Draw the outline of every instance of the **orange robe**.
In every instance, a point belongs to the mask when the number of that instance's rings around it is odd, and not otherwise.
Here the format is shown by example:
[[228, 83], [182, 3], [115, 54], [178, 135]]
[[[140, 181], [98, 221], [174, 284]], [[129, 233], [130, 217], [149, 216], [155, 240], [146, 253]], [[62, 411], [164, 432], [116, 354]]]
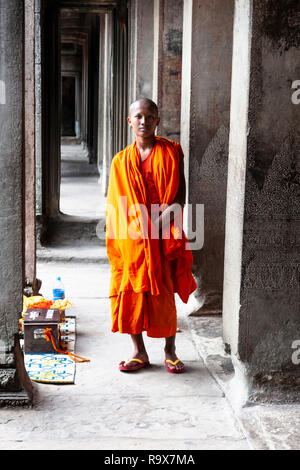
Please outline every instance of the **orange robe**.
[[177, 292], [183, 301], [187, 302], [189, 295], [197, 287], [191, 273], [192, 256], [188, 243], [179, 221], [171, 222], [171, 234], [169, 238], [159, 239], [158, 232], [150, 217], [151, 204], [172, 204], [177, 194], [179, 183], [179, 162], [183, 155], [180, 144], [157, 136], [156, 142], [151, 154], [144, 162], [140, 162], [140, 155], [135, 142], [116, 155], [112, 162], [107, 199], [106, 225], [107, 229], [106, 243], [108, 256], [111, 266], [110, 296], [111, 300], [112, 332], [138, 334], [145, 330], [150, 337], [168, 337], [176, 334], [177, 320], [174, 293]]

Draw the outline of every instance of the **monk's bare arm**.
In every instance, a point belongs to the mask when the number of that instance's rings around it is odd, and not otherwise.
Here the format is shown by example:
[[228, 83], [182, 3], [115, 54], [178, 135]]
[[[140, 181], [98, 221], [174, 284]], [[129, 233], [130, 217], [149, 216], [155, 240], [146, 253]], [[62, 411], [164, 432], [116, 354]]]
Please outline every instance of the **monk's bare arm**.
[[184, 166], [183, 159], [181, 159], [179, 165], [179, 173], [180, 177], [178, 191], [176, 197], [172, 203], [172, 204], [167, 207], [160, 215], [158, 219], [155, 223], [159, 228], [160, 231], [165, 227], [171, 222], [173, 221], [175, 217], [179, 214], [184, 206], [185, 202], [186, 194], [186, 186], [184, 172]]

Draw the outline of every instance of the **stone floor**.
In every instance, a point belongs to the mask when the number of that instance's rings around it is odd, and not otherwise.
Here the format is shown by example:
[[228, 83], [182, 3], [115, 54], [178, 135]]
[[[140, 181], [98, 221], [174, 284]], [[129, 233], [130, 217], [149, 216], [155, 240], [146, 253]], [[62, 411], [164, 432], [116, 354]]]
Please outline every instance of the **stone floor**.
[[[65, 285], [67, 298], [75, 305], [69, 311], [77, 316], [77, 333], [76, 352], [91, 359], [90, 363], [76, 364], [75, 385], [34, 384], [34, 404], [32, 408], [6, 408], [0, 410], [0, 449], [56, 449], [167, 450], [232, 449], [236, 450], [259, 449], [300, 449], [299, 429], [300, 421], [299, 405], [272, 406], [253, 406], [237, 410], [232, 406], [228, 392], [234, 373], [230, 358], [224, 351], [221, 336], [222, 318], [218, 316], [196, 318], [186, 316], [184, 306], [178, 301], [179, 332], [177, 336], [177, 352], [186, 365], [186, 373], [182, 375], [168, 374], [164, 365], [163, 340], [145, 338], [152, 368], [129, 374], [119, 372], [117, 363], [127, 358], [131, 351], [130, 340], [127, 335], [111, 334], [110, 329], [110, 307], [108, 293], [110, 270], [102, 240], [97, 245], [93, 239], [84, 240], [74, 222], [74, 236], [63, 223], [59, 229], [63, 242], [60, 247], [58, 237], [53, 245], [46, 248], [38, 247], [37, 275], [43, 282], [41, 292], [45, 297], [51, 297], [51, 287], [56, 276], [60, 275]], [[100, 194], [97, 174], [73, 177], [72, 165], [78, 165], [73, 159], [64, 158], [61, 206], [69, 217], [79, 217], [87, 207], [92, 218], [98, 210], [99, 218], [104, 216], [104, 198], [98, 208], [100, 197], [93, 198], [93, 194]], [[81, 154], [79, 164], [84, 168], [85, 155]], [[67, 236], [62, 233], [67, 229]]]
[[110, 333], [110, 315], [108, 293], [109, 265], [77, 262], [63, 263], [54, 260], [38, 262], [38, 275], [43, 281], [42, 294], [47, 297], [51, 295], [51, 284], [57, 274], [61, 275], [66, 288], [66, 295], [75, 304], [70, 311], [77, 316], [77, 353], [89, 358], [91, 362], [76, 365], [75, 385], [62, 385], [34, 384], [35, 400], [33, 409], [6, 409], [0, 411], [0, 449], [12, 448], [17, 449], [45, 448], [56, 449], [239, 449], [248, 449], [249, 445], [236, 420], [222, 390], [211, 375], [199, 355], [191, 334], [184, 318], [179, 318], [179, 325], [182, 330], [178, 335], [178, 351], [186, 366], [187, 372], [183, 375], [168, 374], [164, 366], [163, 340], [145, 339], [152, 365], [150, 369], [131, 374], [119, 373], [118, 362], [127, 358], [131, 350], [128, 336]]

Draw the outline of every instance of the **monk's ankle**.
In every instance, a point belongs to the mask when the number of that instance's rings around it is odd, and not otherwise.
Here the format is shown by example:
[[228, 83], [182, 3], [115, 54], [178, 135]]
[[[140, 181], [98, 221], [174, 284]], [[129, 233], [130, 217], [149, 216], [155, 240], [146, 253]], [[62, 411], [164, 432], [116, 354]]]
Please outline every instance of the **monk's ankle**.
[[165, 347], [164, 350], [166, 358], [171, 358], [175, 357], [176, 359], [177, 355], [176, 357], [176, 352], [175, 348], [171, 348], [171, 349]]
[[140, 359], [144, 361], [147, 361], [148, 359], [148, 355], [146, 350], [135, 350], [132, 355], [132, 358], [135, 358]]

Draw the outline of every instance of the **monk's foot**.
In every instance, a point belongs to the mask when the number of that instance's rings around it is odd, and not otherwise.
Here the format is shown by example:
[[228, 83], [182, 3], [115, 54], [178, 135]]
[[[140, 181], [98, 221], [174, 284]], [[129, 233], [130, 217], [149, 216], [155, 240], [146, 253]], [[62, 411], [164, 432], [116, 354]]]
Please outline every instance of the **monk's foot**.
[[172, 364], [171, 362], [167, 362], [169, 369], [173, 369], [182, 370], [184, 369], [184, 365], [182, 361], [179, 360], [175, 352], [176, 351], [169, 351], [165, 349], [165, 357], [166, 361], [171, 361], [176, 364]]
[[[125, 362], [125, 364], [128, 369], [130, 368], [134, 369], [140, 362], [138, 362], [141, 361], [144, 363], [148, 363], [150, 361], [146, 352], [141, 352], [137, 351], [133, 353], [131, 357], [128, 358]], [[138, 359], [139, 361], [136, 361], [133, 359]]]

